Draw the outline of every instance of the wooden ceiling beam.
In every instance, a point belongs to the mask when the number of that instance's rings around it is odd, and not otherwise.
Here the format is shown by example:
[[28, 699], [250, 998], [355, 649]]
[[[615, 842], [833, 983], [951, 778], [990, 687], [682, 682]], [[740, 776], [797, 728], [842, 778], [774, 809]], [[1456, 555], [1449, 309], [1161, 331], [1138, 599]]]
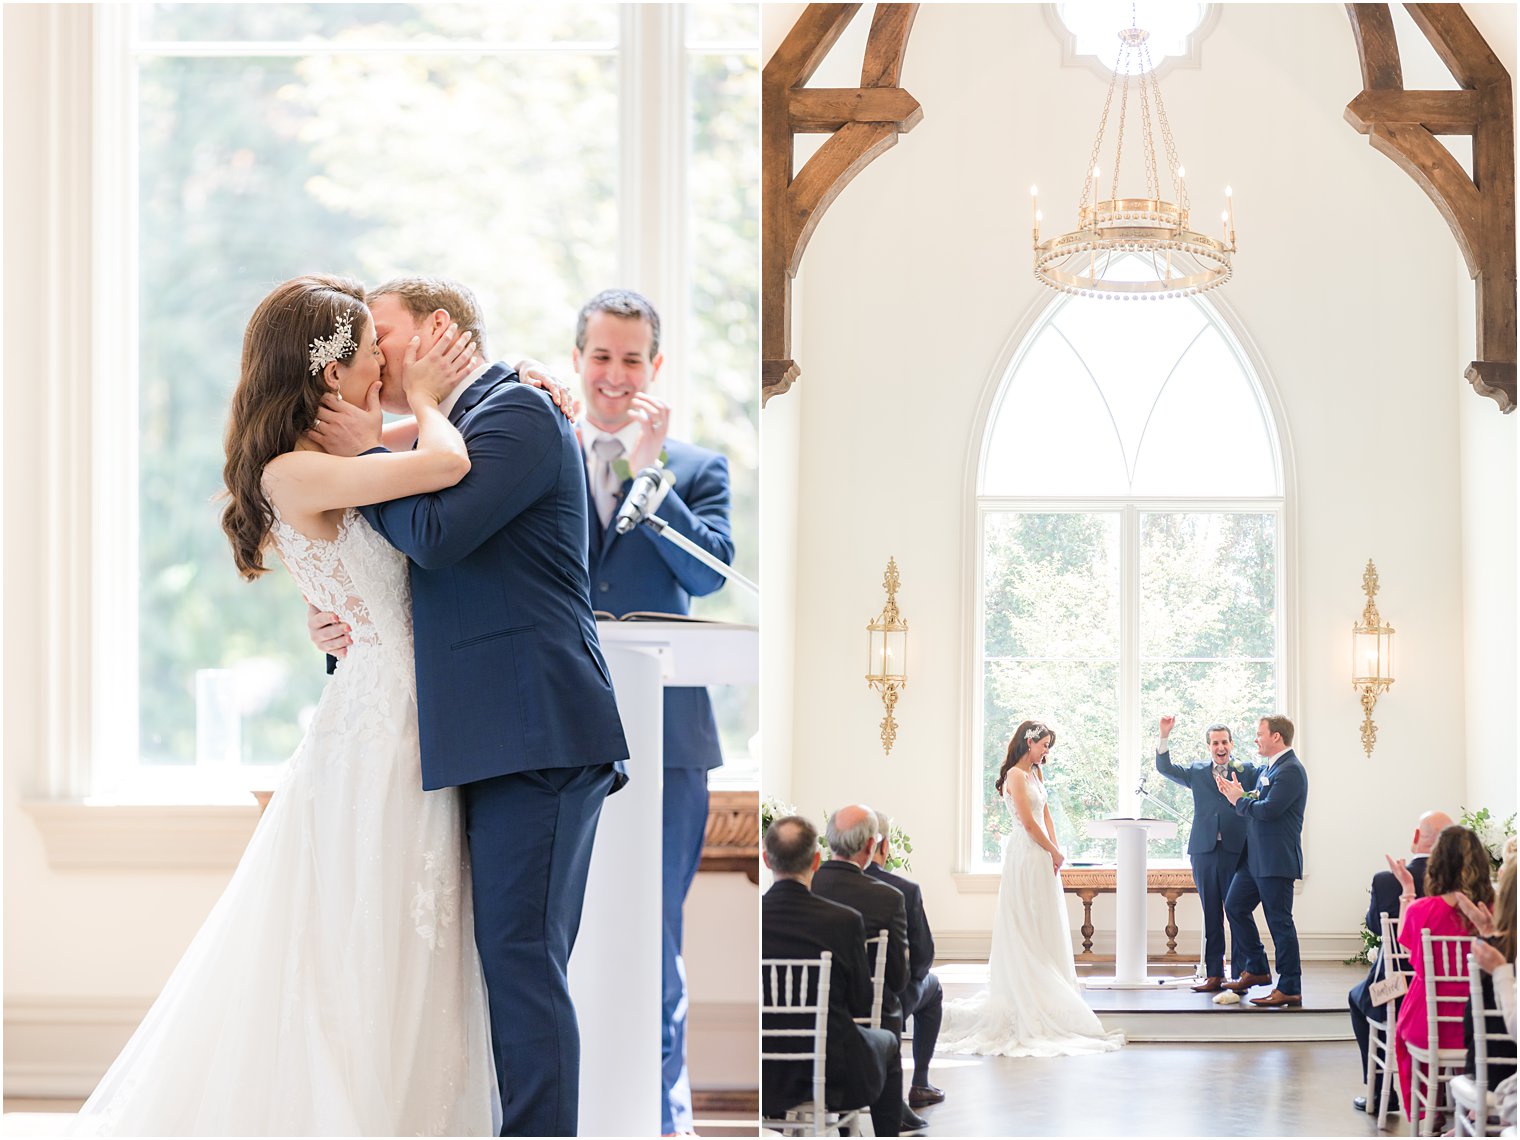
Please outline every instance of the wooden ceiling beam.
[[1363, 134], [1374, 124], [1402, 125], [1406, 124], [1423, 126], [1433, 134], [1472, 135], [1479, 122], [1481, 98], [1478, 92], [1468, 90], [1446, 91], [1411, 91], [1365, 90], [1346, 107], [1346, 120]]
[[[1345, 120], [1417, 183], [1447, 221], [1475, 284], [1477, 304], [1477, 356], [1464, 373], [1476, 392], [1494, 400], [1506, 414], [1516, 407], [1517, 322], [1514, 115], [1511, 77], [1459, 4], [1411, 4], [1405, 7], [1463, 90], [1459, 91], [1405, 91], [1391, 13], [1384, 4], [1347, 4], [1360, 62], [1364, 89], [1345, 109]], [[1471, 178], [1436, 136], [1444, 134], [1472, 135], [1473, 158]]]
[[[804, 87], [861, 6], [857, 4], [809, 4], [762, 72], [762, 403], [791, 387], [801, 373], [791, 351], [792, 284], [809, 240], [829, 206], [855, 176], [922, 119], [922, 106], [899, 86], [908, 41], [918, 4], [877, 4], [863, 57], [859, 89], [811, 89]], [[795, 138], [805, 132], [831, 135], [799, 171], [795, 171]]]

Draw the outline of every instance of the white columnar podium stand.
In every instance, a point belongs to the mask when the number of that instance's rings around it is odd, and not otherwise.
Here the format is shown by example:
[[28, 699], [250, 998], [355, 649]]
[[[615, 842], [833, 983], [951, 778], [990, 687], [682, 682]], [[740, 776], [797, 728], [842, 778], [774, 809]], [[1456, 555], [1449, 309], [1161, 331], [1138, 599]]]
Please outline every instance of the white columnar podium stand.
[[579, 936], [569, 964], [569, 982], [581, 1033], [579, 1132], [583, 1135], [660, 1135], [663, 739], [663, 687], [758, 683], [758, 641], [755, 627], [703, 622], [598, 621], [599, 639], [610, 670], [630, 756], [627, 766], [630, 782], [605, 802], [596, 836]]
[[1175, 822], [1158, 819], [1111, 817], [1090, 821], [1087, 830], [1089, 837], [1117, 837], [1115, 975], [1111, 977], [1089, 977], [1082, 982], [1086, 988], [1154, 988], [1159, 982], [1148, 978], [1146, 944], [1147, 840], [1173, 838], [1178, 830]]

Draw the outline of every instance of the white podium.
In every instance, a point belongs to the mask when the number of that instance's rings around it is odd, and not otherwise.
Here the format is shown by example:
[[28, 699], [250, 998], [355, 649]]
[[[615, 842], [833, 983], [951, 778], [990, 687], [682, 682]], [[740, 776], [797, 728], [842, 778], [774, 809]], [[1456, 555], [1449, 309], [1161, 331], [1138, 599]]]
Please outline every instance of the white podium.
[[629, 784], [607, 799], [601, 815], [590, 868], [581, 927], [569, 967], [569, 981], [581, 1034], [580, 1135], [660, 1135], [661, 914], [663, 769], [663, 686], [754, 685], [758, 680], [758, 643], [756, 627], [704, 622], [598, 621], [599, 640], [610, 669], [628, 748]]
[[1171, 821], [1145, 818], [1112, 817], [1089, 822], [1087, 833], [1091, 837], [1117, 837], [1115, 975], [1111, 977], [1089, 977], [1082, 982], [1086, 988], [1153, 988], [1167, 979], [1148, 979], [1146, 946], [1147, 846], [1148, 839], [1166, 839], [1176, 836], [1177, 824]]

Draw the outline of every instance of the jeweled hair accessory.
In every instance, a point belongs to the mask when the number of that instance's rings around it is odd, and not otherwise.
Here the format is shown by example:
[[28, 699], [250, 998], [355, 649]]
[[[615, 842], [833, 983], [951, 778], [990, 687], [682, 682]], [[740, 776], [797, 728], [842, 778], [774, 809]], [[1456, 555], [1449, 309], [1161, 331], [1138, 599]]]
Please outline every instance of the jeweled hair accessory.
[[352, 335], [352, 314], [345, 314], [337, 319], [334, 333], [331, 337], [314, 339], [310, 347], [310, 372], [317, 375], [329, 363], [340, 362], [353, 354], [358, 346]]
[[1031, 744], [1044, 736], [1048, 734], [1048, 729], [1042, 725], [1035, 725], [1026, 730], [1025, 737], [1026, 744]]

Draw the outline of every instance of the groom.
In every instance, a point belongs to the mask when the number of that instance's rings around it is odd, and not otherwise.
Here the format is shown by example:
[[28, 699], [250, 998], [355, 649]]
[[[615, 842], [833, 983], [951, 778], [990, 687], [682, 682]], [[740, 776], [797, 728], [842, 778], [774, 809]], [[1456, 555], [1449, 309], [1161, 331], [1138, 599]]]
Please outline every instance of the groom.
[[1260, 719], [1256, 739], [1259, 754], [1267, 760], [1252, 793], [1247, 793], [1231, 771], [1228, 781], [1215, 774], [1215, 783], [1247, 825], [1247, 865], [1237, 871], [1224, 903], [1233, 942], [1244, 954], [1244, 972], [1225, 988], [1244, 994], [1250, 987], [1271, 983], [1265, 950], [1256, 927], [1254, 909], [1261, 905], [1273, 939], [1279, 984], [1265, 997], [1252, 999], [1252, 1005], [1273, 1008], [1302, 1007], [1301, 968], [1298, 938], [1292, 914], [1294, 880], [1303, 876], [1302, 831], [1308, 788], [1307, 772], [1290, 747], [1295, 726], [1287, 716], [1275, 715]]
[[[410, 567], [423, 785], [427, 789], [460, 788], [471, 859], [475, 931], [487, 987], [493, 1046], [503, 1110], [502, 1135], [570, 1136], [577, 1132], [579, 1038], [566, 969], [579, 924], [595, 831], [604, 797], [627, 780], [622, 767], [628, 751], [591, 611], [585, 553], [587, 528], [584, 466], [574, 430], [543, 391], [520, 383], [508, 365], [481, 360], [439, 407], [460, 430], [469, 451], [471, 470], [454, 488], [361, 508], [369, 524], [412, 560]], [[453, 321], [484, 343], [478, 307], [468, 288], [436, 278], [402, 278], [384, 284], [368, 297], [384, 362], [381, 402], [389, 410], [400, 393], [402, 360], [414, 336], [424, 354]]]

